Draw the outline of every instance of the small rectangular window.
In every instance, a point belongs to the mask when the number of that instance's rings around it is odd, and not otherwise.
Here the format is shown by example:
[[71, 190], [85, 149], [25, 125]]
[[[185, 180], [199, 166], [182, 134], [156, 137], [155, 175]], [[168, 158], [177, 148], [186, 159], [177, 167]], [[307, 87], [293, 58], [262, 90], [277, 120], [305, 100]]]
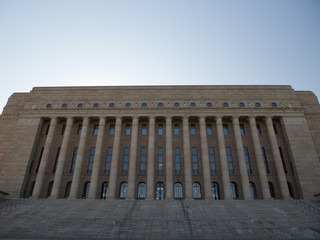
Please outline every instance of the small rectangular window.
[[245, 160], [247, 169], [247, 173], [250, 174], [252, 173], [252, 171], [251, 167], [249, 154], [248, 147], [245, 147], [243, 148], [244, 152]]
[[227, 158], [228, 164], [229, 173], [232, 174], [234, 174], [234, 169], [232, 155], [231, 149], [230, 147], [226, 147]]
[[112, 151], [112, 147], [108, 147], [107, 149], [107, 153], [105, 165], [105, 169], [104, 173], [107, 174], [111, 173], [110, 172], [111, 165]]
[[174, 135], [179, 135], [179, 126], [180, 125], [176, 124], [174, 126]]
[[98, 135], [98, 131], [99, 127], [98, 125], [94, 125], [93, 133], [94, 135]]
[[131, 133], [131, 126], [130, 125], [126, 125], [125, 133], [126, 135], [130, 135]]
[[146, 160], [146, 147], [141, 147], [140, 154], [140, 174], [145, 174]]
[[62, 126], [61, 135], [64, 135], [66, 127], [66, 125], [64, 125]]
[[91, 147], [90, 151], [89, 160], [88, 164], [87, 173], [92, 173], [93, 166], [95, 153], [95, 147]]
[[73, 173], [74, 171], [75, 165], [78, 152], [78, 147], [74, 147], [73, 155], [72, 159], [72, 163], [70, 169], [70, 171], [68, 172]]
[[163, 149], [164, 148], [160, 147], [158, 149], [158, 167], [157, 171], [158, 169], [158, 174], [163, 174]]
[[57, 172], [56, 171], [57, 166], [60, 154], [60, 149], [62, 148], [58, 147], [57, 151], [54, 165], [53, 169], [53, 173]]
[[213, 134], [212, 130], [212, 126], [211, 125], [207, 125], [207, 135], [212, 135]]
[[191, 135], [195, 135], [196, 133], [196, 128], [194, 124], [192, 124], [191, 127]]
[[261, 133], [261, 128], [259, 124], [256, 125], [258, 135], [261, 135], [262, 131]]
[[211, 174], [216, 174], [216, 166], [214, 153], [214, 149], [213, 147], [209, 147], [209, 154], [210, 166]]
[[285, 173], [287, 174], [287, 170], [284, 157], [282, 150], [281, 146], [280, 148], [279, 146], [279, 151], [282, 163], [283, 167]]
[[198, 148], [194, 147], [192, 149], [192, 155], [193, 169], [193, 173], [195, 174], [199, 174], [198, 164], [198, 160], [197, 149]]
[[80, 123], [78, 126], [77, 135], [81, 135], [82, 129], [82, 125]]
[[268, 165], [267, 156], [266, 155], [265, 148], [263, 147], [261, 147], [261, 150], [264, 162], [266, 173], [269, 174], [270, 173]]
[[158, 135], [163, 135], [163, 126], [164, 125], [160, 124], [158, 126]]
[[115, 130], [115, 126], [114, 125], [110, 125], [109, 134], [110, 135], [114, 135]]
[[142, 135], [147, 135], [147, 125], [142, 125]]
[[125, 147], [124, 150], [123, 161], [123, 165], [122, 172], [123, 174], [127, 174], [128, 170], [129, 153], [129, 148], [127, 147]]
[[239, 127], [240, 127], [240, 131], [241, 135], [244, 135], [245, 133], [245, 129], [243, 124], [240, 124]]
[[180, 154], [180, 148], [178, 147], [176, 148], [175, 149], [175, 170], [176, 174], [181, 174], [181, 169]]
[[273, 123], [274, 133], [277, 134], [278, 134], [277, 128], [275, 123], [274, 125]]
[[224, 124], [223, 127], [223, 131], [224, 135], [228, 135], [229, 133], [228, 125]]

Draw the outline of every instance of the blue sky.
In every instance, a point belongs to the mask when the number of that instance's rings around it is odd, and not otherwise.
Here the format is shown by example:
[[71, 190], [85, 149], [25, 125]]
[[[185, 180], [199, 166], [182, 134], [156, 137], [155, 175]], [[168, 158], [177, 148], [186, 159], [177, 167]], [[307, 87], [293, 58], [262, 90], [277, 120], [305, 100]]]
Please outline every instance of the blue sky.
[[154, 1], [130, 0], [125, 1], [67, 0], [44, 1], [40, 0], [0, 0], [0, 77], [1, 81], [0, 98], [0, 113], [12, 92], [28, 92], [35, 86], [88, 86], [129, 85], [223, 85], [279, 84], [290, 85], [297, 90], [311, 90], [320, 98], [320, 1], [316, 0], [262, 0], [190, 1], [186, 0]]

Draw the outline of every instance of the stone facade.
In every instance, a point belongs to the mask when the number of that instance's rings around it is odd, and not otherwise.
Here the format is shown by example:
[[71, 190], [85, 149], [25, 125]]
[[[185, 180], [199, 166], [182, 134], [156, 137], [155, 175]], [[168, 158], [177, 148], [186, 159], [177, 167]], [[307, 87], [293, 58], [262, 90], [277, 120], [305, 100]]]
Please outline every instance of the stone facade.
[[158, 199], [245, 199], [296, 198], [311, 199], [319, 193], [320, 171], [320, 107], [316, 96], [311, 92], [294, 91], [290, 86], [142, 86], [135, 87], [36, 87], [29, 93], [16, 93], [11, 96], [0, 118], [0, 190], [7, 192], [13, 197], [57, 198]]

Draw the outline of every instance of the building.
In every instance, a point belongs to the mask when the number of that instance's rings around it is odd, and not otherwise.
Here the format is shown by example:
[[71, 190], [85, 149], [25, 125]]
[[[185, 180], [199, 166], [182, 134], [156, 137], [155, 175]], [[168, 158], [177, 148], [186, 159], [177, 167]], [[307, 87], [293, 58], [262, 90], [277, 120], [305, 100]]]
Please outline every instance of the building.
[[11, 197], [57, 198], [158, 199], [285, 199], [290, 198], [311, 199], [320, 192], [320, 105], [315, 95], [308, 91], [295, 91], [289, 86], [138, 86], [134, 87], [37, 87], [28, 93], [14, 93], [9, 99], [0, 118], [0, 190], [9, 193]]

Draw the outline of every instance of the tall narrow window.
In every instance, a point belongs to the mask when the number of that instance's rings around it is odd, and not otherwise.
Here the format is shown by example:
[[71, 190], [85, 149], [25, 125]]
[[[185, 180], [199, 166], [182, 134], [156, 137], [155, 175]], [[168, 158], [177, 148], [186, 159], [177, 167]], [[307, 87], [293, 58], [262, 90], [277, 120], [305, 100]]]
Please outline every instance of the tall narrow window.
[[36, 170], [36, 173], [38, 173], [39, 168], [43, 153], [44, 149], [44, 147], [42, 147], [41, 150], [38, 162]]
[[178, 183], [175, 183], [174, 188], [174, 198], [183, 198], [183, 187], [181, 183], [180, 182], [176, 182]]
[[126, 125], [125, 133], [126, 135], [130, 135], [131, 133], [131, 126], [130, 125]]
[[197, 148], [193, 147], [192, 150], [192, 155], [193, 169], [193, 173], [195, 174], [199, 174], [198, 163]]
[[146, 184], [143, 182], [142, 182], [138, 184], [138, 198], [146, 198]]
[[45, 134], [48, 135], [49, 130], [50, 128], [50, 124], [48, 125], [47, 126]]
[[216, 166], [214, 153], [214, 149], [213, 147], [209, 147], [209, 154], [210, 166], [211, 174], [216, 174]]
[[48, 186], [47, 197], [50, 197], [52, 192], [53, 185], [53, 181], [51, 181]]
[[65, 123], [62, 127], [61, 134], [62, 135], [64, 135], [66, 127]]
[[245, 147], [243, 148], [245, 160], [246, 163], [247, 173], [250, 174], [252, 173], [252, 171], [251, 167], [249, 154], [248, 147]]
[[241, 135], [244, 135], [245, 133], [245, 129], [243, 124], [240, 124], [239, 127], [240, 127], [240, 131]]
[[156, 185], [156, 200], [164, 200], [165, 196], [164, 188], [164, 184], [162, 182], [158, 182]]
[[94, 159], [95, 153], [95, 147], [91, 147], [90, 151], [89, 160], [88, 164], [87, 173], [92, 173]]
[[256, 198], [257, 197], [256, 192], [255, 184], [252, 182], [249, 183], [250, 187], [250, 193], [252, 198]]
[[285, 173], [287, 174], [287, 170], [284, 157], [282, 150], [281, 146], [280, 148], [279, 146], [279, 151], [282, 163], [283, 167]]
[[193, 190], [193, 198], [201, 198], [201, 187], [199, 183], [195, 182], [195, 184], [194, 182], [192, 188]]
[[70, 166], [70, 171], [68, 172], [73, 173], [74, 171], [75, 165], [78, 151], [78, 147], [74, 147], [73, 155], [72, 159], [71, 168]]
[[269, 174], [270, 173], [268, 163], [266, 154], [265, 149], [264, 147], [261, 147], [261, 150], [264, 162], [265, 169], [267, 174]]
[[179, 135], [179, 126], [180, 125], [176, 124], [174, 126], [174, 135]]
[[276, 125], [277, 124], [273, 124], [274, 133], [277, 134], [278, 134], [277, 128]]
[[142, 125], [142, 135], [147, 135], [147, 125], [143, 124], [145, 125]]
[[207, 135], [212, 135], [213, 134], [212, 127], [211, 125], [207, 125]]
[[275, 198], [275, 194], [273, 184], [270, 182], [268, 182], [268, 184], [270, 192], [270, 196], [273, 198]]
[[181, 169], [180, 154], [180, 148], [178, 147], [176, 148], [175, 149], [175, 170], [176, 174], [181, 174]]
[[259, 124], [256, 125], [258, 135], [261, 135], [262, 131], [261, 133], [261, 128]]
[[109, 184], [108, 182], [104, 182], [102, 185], [101, 198], [102, 199], [107, 199], [108, 195], [109, 188]]
[[104, 173], [107, 174], [111, 173], [110, 172], [111, 165], [112, 153], [112, 147], [108, 147], [107, 150], [107, 154], [106, 158], [105, 167]]
[[122, 182], [120, 186], [120, 198], [126, 198], [127, 196], [128, 184], [126, 182]]
[[68, 182], [66, 186], [65, 193], [65, 195], [64, 195], [66, 198], [69, 197], [71, 189], [71, 186], [72, 182]]
[[158, 147], [158, 165], [157, 170], [158, 174], [163, 174], [163, 149], [162, 147]]
[[290, 197], [293, 198], [294, 198], [294, 195], [291, 183], [289, 182], [287, 182], [289, 193]]
[[228, 125], [225, 125], [224, 123], [223, 128], [224, 135], [228, 135], [229, 133]]
[[211, 188], [213, 199], [218, 200], [220, 199], [219, 188], [219, 187], [218, 183], [214, 182], [211, 183]]
[[140, 174], [145, 174], [146, 156], [146, 149], [145, 147], [141, 147], [140, 154]]
[[232, 182], [231, 181], [230, 186], [232, 198], [237, 198], [238, 196], [236, 183]]
[[196, 128], [194, 124], [192, 124], [191, 127], [190, 132], [191, 130], [191, 135], [195, 135], [196, 133]]
[[123, 163], [122, 173], [125, 174], [127, 174], [128, 170], [128, 166], [129, 154], [129, 149], [128, 147], [124, 147]]
[[90, 181], [89, 181], [85, 183], [83, 193], [83, 197], [88, 198], [89, 194], [90, 186]]
[[99, 126], [98, 125], [94, 125], [93, 133], [94, 135], [98, 135]]
[[53, 169], [53, 173], [57, 172], [56, 171], [57, 166], [60, 154], [60, 147], [58, 147], [57, 151], [54, 165]]
[[234, 172], [233, 162], [231, 149], [230, 147], [226, 147], [227, 158], [228, 164], [229, 173], [233, 174]]
[[82, 129], [82, 125], [80, 123], [78, 126], [77, 135], [81, 135]]
[[158, 135], [163, 135], [163, 126], [164, 125], [160, 124], [158, 126]]
[[114, 135], [115, 130], [115, 126], [114, 125], [110, 125], [109, 134], [110, 135]]

